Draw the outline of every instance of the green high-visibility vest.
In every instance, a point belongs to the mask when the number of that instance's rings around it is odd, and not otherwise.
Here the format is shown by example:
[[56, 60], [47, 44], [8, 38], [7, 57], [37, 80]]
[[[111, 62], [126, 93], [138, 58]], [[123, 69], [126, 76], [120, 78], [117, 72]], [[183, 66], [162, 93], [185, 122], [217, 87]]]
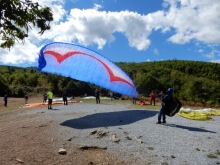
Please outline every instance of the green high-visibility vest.
[[48, 99], [52, 99], [53, 97], [53, 93], [49, 91], [47, 94], [48, 95]]

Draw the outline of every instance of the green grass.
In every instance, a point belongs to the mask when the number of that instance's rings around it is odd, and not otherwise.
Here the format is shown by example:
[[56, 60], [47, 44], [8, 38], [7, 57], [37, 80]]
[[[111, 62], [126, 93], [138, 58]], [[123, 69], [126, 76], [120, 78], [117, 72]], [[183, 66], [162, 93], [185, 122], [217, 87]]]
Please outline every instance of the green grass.
[[132, 138], [128, 137], [125, 138], [128, 140], [132, 140]]
[[148, 147], [148, 150], [154, 150], [154, 148], [152, 147]]
[[171, 155], [171, 158], [177, 158], [173, 155]]
[[220, 155], [220, 151], [218, 150], [216, 150], [216, 154], [219, 155]]
[[216, 155], [212, 154], [208, 154], [207, 157], [210, 158], [218, 158]]

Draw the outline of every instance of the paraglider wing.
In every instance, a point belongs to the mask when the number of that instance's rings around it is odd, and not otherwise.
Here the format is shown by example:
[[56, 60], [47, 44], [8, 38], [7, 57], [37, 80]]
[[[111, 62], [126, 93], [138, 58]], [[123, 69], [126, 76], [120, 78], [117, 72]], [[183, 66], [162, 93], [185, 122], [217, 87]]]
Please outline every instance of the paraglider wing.
[[51, 73], [73, 78], [82, 81], [88, 82], [105, 88], [118, 93], [137, 98], [137, 93], [136, 88], [133, 82], [128, 75], [117, 66], [113, 63], [103, 56], [87, 48], [78, 45], [67, 43], [58, 42], [54, 42], [48, 44], [41, 48], [38, 61], [38, 65], [37, 70], [39, 71]]

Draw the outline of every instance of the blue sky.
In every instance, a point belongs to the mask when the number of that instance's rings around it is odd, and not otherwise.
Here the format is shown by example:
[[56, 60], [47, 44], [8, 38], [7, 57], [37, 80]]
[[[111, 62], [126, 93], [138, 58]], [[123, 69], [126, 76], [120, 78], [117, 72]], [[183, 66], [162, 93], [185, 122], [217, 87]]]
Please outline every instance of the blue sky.
[[40, 49], [44, 44], [55, 41], [74, 43], [82, 45], [91, 49], [101, 54], [113, 62], [138, 62], [170, 60], [176, 59], [179, 60], [187, 60], [211, 62], [220, 62], [220, 25], [218, 20], [220, 20], [220, 0], [158, 0], [154, 1], [150, 0], [52, 0], [48, 2], [48, 0], [37, 0], [42, 5], [50, 6], [53, 11], [54, 16], [54, 20], [51, 24], [51, 30], [46, 32], [41, 36], [38, 35], [39, 29], [33, 28], [24, 44], [18, 42], [10, 51], [5, 49], [0, 49], [0, 65], [9, 65], [26, 67], [31, 66], [37, 66], [38, 53]]

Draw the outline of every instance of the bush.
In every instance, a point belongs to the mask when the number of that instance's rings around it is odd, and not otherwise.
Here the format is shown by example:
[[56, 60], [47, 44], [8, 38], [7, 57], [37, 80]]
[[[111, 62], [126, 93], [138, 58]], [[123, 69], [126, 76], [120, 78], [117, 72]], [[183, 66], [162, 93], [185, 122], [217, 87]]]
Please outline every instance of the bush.
[[25, 94], [23, 89], [22, 88], [18, 88], [17, 92], [17, 96], [20, 97], [24, 97]]

